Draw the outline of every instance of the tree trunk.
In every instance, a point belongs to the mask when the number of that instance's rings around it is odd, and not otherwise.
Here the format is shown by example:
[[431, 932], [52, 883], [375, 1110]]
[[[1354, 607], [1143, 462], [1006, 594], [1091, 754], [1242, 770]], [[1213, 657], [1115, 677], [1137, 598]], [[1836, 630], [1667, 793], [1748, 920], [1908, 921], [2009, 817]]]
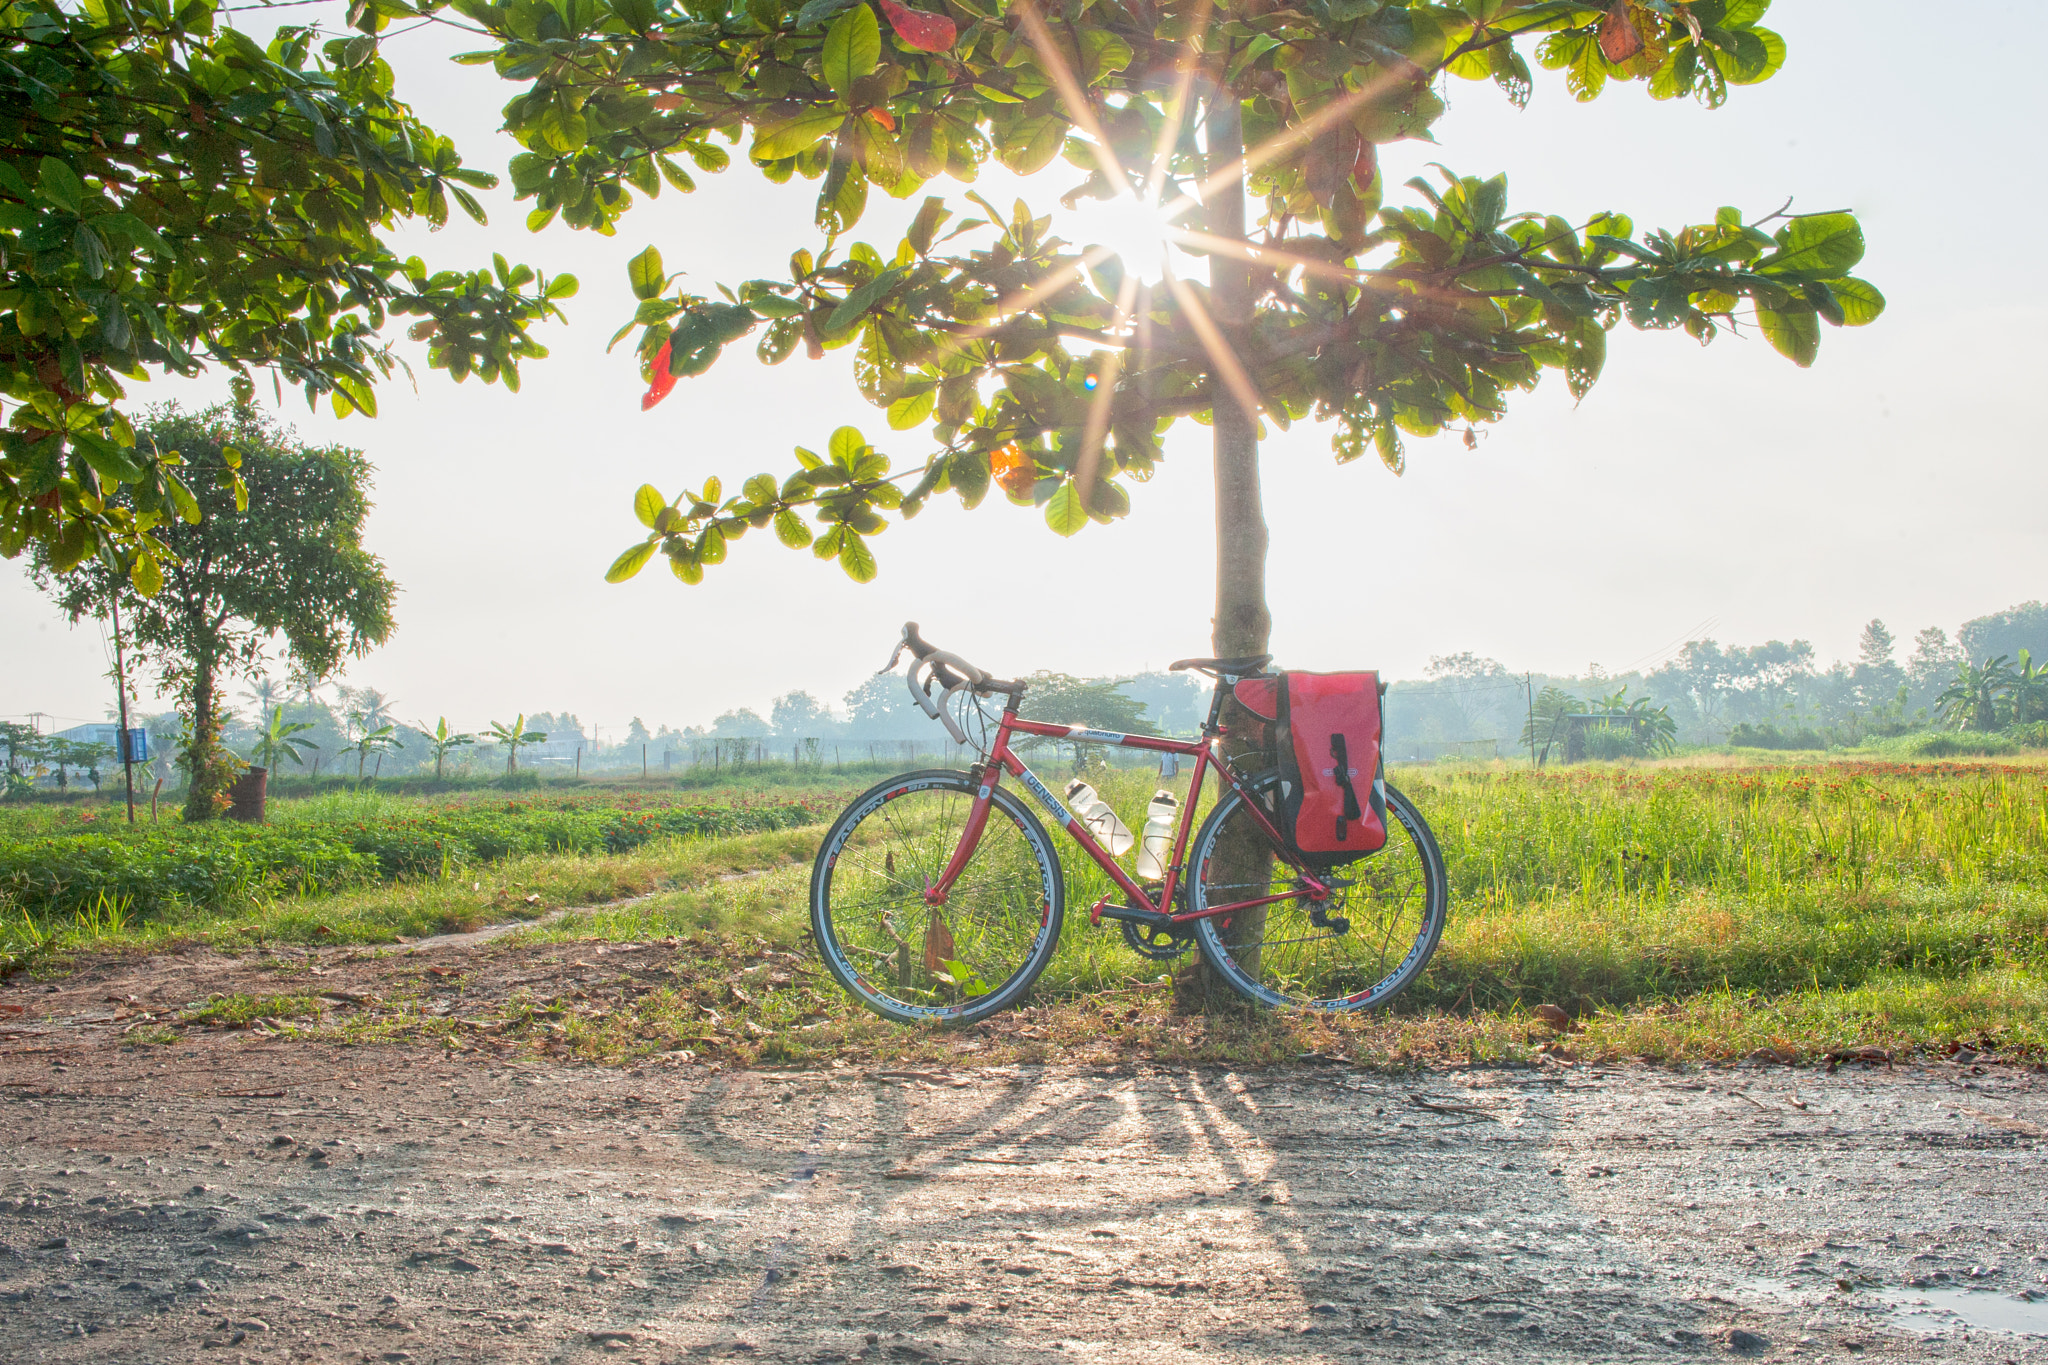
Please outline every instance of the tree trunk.
[[[1211, 647], [1219, 658], [1267, 653], [1271, 628], [1264, 583], [1269, 534], [1263, 514], [1258, 462], [1258, 413], [1245, 411], [1214, 368], [1210, 379], [1217, 541], [1217, 576]], [[1220, 253], [1209, 256], [1211, 313], [1227, 344], [1240, 349], [1250, 335], [1254, 304], [1250, 268], [1247, 262]], [[1212, 176], [1244, 156], [1240, 107], [1227, 91], [1207, 108], [1207, 171]], [[1245, 240], [1245, 189], [1241, 173], [1216, 186], [1203, 205], [1207, 230], [1218, 238]], [[1271, 857], [1262, 839], [1232, 839], [1219, 846], [1216, 858], [1228, 883], [1260, 885], [1270, 877]], [[1242, 1004], [1231, 989], [1199, 959], [1179, 979], [1180, 1008], [1191, 1011]], [[1232, 699], [1223, 707], [1223, 722], [1237, 733], [1225, 739], [1225, 755], [1237, 760], [1253, 747], [1247, 735], [1255, 720]], [[1262, 909], [1238, 917], [1234, 929], [1256, 939], [1266, 916]], [[1262, 764], [1254, 761], [1240, 765], [1255, 772]]]
[[196, 659], [190, 697], [192, 712], [192, 737], [185, 756], [189, 779], [183, 817], [189, 824], [215, 818], [215, 796], [224, 791], [227, 777], [219, 752], [219, 724], [216, 707], [213, 659], [203, 656]]

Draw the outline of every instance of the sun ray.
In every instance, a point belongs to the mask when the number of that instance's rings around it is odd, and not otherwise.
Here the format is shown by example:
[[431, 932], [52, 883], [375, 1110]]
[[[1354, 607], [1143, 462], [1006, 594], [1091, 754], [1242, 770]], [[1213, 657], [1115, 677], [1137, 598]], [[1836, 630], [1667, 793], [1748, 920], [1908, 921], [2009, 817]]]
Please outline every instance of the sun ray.
[[1084, 277], [1086, 270], [1111, 258], [1115, 253], [1105, 245], [1088, 249], [1074, 262], [1053, 272], [1035, 284], [998, 302], [994, 319], [953, 334], [963, 341], [971, 341], [987, 336], [1017, 314], [1026, 311]]
[[1027, 35], [1052, 79], [1071, 121], [1093, 140], [1094, 156], [1117, 194], [1136, 197], [1127, 177], [1095, 114], [1094, 108], [1058, 47], [1032, 0], [1017, 0], [1015, 7]]
[[1177, 145], [1190, 103], [1194, 78], [1199, 66], [1195, 56], [1196, 44], [1207, 34], [1213, 11], [1213, 0], [1202, 0], [1195, 14], [1194, 37], [1186, 41], [1187, 55], [1181, 60], [1172, 97], [1148, 173], [1144, 196], [1147, 202], [1156, 203], [1163, 188], [1173, 149]]
[[1214, 363], [1215, 371], [1249, 420], [1256, 422], [1263, 404], [1239, 358], [1193, 290], [1170, 273], [1165, 280], [1174, 293], [1198, 338]]
[[[1122, 352], [1113, 350], [1108, 352], [1103, 374], [1098, 375], [1084, 430], [1082, 450], [1076, 465], [1076, 481], [1086, 505], [1090, 491], [1096, 482], [1122, 364]], [[1138, 281], [1127, 274], [1119, 287], [1113, 331], [1122, 331], [1126, 324], [1138, 290]]]

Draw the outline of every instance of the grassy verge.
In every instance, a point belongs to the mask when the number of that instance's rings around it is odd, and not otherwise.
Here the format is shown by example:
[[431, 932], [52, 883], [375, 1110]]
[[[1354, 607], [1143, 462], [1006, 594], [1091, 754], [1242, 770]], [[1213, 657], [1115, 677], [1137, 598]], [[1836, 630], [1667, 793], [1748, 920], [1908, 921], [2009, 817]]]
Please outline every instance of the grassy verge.
[[[213, 933], [221, 943], [378, 942], [598, 902], [498, 940], [482, 954], [513, 953], [575, 965], [579, 984], [457, 994], [426, 980], [284, 1023], [288, 1006], [245, 1023], [344, 1039], [413, 1038], [464, 1048], [529, 1050], [617, 1063], [664, 1053], [748, 1064], [819, 1065], [842, 1061], [1274, 1062], [1313, 1054], [1369, 1064], [1566, 1058], [1724, 1061], [1755, 1054], [1786, 1061], [1968, 1050], [2036, 1061], [2048, 1058], [2048, 771], [2027, 765], [1878, 763], [1759, 767], [1632, 767], [1535, 774], [1443, 767], [1394, 774], [1436, 827], [1454, 884], [1451, 923], [1427, 973], [1390, 1011], [1359, 1017], [1176, 1014], [1168, 965], [1137, 957], [1114, 932], [1089, 929], [1084, 909], [1104, 884], [1093, 866], [1070, 864], [1068, 930], [1031, 1006], [964, 1031], [889, 1026], [853, 1007], [817, 966], [806, 945], [807, 865], [819, 828], [652, 845], [623, 854], [511, 858], [476, 875], [282, 900], [256, 913], [147, 931]], [[1142, 806], [1150, 775], [1112, 772], [1097, 784], [1122, 809]], [[1535, 1022], [1537, 1005], [1558, 1005], [1572, 1021], [1565, 1032]], [[597, 955], [601, 945], [648, 944], [644, 954]], [[297, 999], [304, 986], [280, 981], [279, 998]]]

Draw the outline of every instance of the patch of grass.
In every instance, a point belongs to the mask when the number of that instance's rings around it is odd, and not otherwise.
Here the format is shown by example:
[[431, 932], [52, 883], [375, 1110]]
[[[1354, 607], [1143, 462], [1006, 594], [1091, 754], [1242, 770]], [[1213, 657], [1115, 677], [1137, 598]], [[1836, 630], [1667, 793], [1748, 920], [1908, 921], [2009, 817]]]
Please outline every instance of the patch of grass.
[[317, 1017], [325, 1006], [319, 997], [307, 994], [256, 996], [237, 994], [215, 994], [205, 1003], [182, 1012], [178, 1021], [188, 1024], [237, 1028], [246, 1027], [260, 1019], [295, 1019]]

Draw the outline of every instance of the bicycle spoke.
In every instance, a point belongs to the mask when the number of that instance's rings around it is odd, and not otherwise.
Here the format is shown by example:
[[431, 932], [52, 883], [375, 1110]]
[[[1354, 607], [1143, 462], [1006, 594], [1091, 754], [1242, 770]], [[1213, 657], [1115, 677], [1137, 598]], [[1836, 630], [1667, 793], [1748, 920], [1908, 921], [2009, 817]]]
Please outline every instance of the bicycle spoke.
[[964, 777], [876, 788], [889, 799], [853, 807], [864, 812], [849, 826], [835, 825], [813, 887], [813, 927], [843, 954], [848, 969], [833, 972], [872, 1007], [894, 1018], [940, 1010], [964, 1016], [976, 1002], [1027, 984], [1050, 951], [1050, 853], [1000, 801], [992, 807], [978, 843], [941, 903], [929, 895], [960, 846], [974, 802]]

